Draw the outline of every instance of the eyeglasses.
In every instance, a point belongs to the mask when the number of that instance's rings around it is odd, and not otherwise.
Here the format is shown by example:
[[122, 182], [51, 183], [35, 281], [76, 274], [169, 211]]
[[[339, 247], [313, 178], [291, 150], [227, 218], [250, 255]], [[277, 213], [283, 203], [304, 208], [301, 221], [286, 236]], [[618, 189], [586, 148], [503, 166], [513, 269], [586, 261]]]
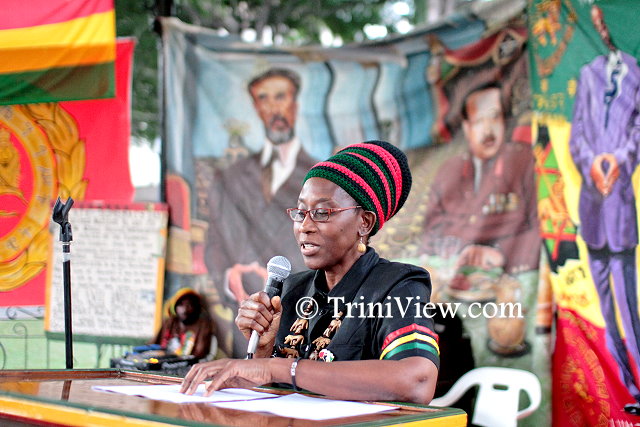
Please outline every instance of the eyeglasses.
[[303, 222], [309, 212], [311, 219], [315, 222], [328, 222], [330, 217], [334, 213], [336, 213], [348, 210], [360, 208], [362, 206], [351, 206], [353, 207], [337, 208], [318, 208], [314, 209], [306, 210], [295, 208], [290, 208], [286, 210], [290, 217], [294, 222]]

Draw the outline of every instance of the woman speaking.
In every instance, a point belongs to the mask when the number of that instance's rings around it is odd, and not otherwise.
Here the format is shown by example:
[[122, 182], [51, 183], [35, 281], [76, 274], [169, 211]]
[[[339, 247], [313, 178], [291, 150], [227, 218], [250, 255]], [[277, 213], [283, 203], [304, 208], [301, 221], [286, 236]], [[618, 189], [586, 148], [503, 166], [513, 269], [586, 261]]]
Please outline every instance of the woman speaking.
[[293, 231], [308, 271], [291, 275], [285, 280], [282, 297], [269, 298], [265, 291], [252, 294], [239, 308], [236, 324], [248, 340], [253, 330], [261, 334], [254, 358], [249, 360], [228, 359], [196, 364], [185, 377], [181, 391], [191, 395], [204, 380], [212, 380], [207, 386], [207, 394], [226, 387], [252, 387], [272, 383], [289, 383], [296, 389], [302, 389], [339, 399], [404, 401], [426, 404], [432, 399], [436, 383], [439, 363], [438, 339], [425, 306], [430, 301], [431, 285], [428, 272], [416, 266], [388, 261], [379, 257], [367, 241], [403, 206], [411, 187], [411, 175], [405, 154], [389, 142], [369, 141], [348, 146], [326, 160], [313, 166], [306, 176], [296, 206], [286, 210], [293, 222]]

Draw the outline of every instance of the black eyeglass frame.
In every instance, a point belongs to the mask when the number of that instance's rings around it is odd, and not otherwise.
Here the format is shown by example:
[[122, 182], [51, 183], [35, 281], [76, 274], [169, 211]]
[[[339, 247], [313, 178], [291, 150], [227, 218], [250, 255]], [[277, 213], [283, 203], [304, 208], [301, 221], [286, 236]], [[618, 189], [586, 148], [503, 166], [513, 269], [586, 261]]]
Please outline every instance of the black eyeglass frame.
[[[314, 222], [328, 222], [332, 214], [337, 213], [348, 210], [362, 208], [362, 206], [350, 206], [352, 207], [336, 208], [318, 208], [306, 210], [297, 208], [290, 208], [286, 209], [287, 214], [294, 222], [298, 222], [300, 223], [304, 221], [308, 213]], [[324, 214], [326, 210], [327, 218], [325, 219], [317, 219], [318, 211], [324, 211], [320, 214]], [[295, 216], [302, 213], [304, 215], [300, 218], [296, 220]]]

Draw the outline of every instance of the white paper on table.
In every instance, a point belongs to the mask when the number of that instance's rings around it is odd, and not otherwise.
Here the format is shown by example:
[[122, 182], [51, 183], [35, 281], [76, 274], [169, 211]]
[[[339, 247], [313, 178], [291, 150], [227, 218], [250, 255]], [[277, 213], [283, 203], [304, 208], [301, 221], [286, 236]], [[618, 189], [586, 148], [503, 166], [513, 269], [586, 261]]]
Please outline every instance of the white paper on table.
[[326, 399], [306, 396], [294, 393], [273, 399], [255, 400], [240, 402], [222, 402], [210, 403], [213, 405], [219, 407], [255, 412], [267, 412], [284, 417], [313, 420], [324, 420], [370, 414], [399, 409], [397, 406], [370, 404], [359, 402]]
[[229, 402], [238, 401], [242, 402], [247, 400], [273, 398], [278, 397], [278, 395], [269, 393], [257, 392], [252, 390], [237, 388], [230, 388], [216, 391], [210, 396], [204, 397], [205, 385], [201, 384], [193, 395], [187, 395], [180, 392], [181, 384], [173, 385], [142, 385], [120, 386], [92, 386], [93, 390], [137, 396], [176, 403], [211, 402]]

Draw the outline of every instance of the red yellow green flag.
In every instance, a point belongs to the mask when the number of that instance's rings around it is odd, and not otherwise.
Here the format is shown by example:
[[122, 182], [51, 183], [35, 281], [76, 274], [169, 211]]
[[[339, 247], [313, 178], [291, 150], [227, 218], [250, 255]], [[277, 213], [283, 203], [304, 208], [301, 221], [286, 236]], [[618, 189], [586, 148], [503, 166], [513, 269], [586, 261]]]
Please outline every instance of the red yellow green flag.
[[19, 104], [114, 97], [115, 23], [113, 0], [4, 0], [0, 17], [0, 104]]

